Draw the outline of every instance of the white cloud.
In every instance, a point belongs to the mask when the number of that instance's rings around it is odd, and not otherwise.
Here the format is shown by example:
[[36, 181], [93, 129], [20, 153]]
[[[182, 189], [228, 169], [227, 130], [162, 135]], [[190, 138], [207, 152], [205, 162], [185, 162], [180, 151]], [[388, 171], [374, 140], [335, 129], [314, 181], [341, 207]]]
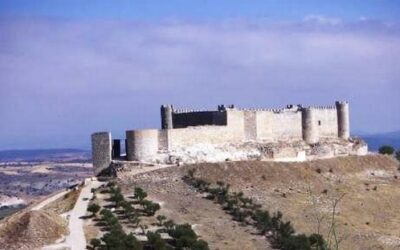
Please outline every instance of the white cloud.
[[328, 17], [321, 15], [308, 15], [302, 20], [305, 22], [315, 23], [323, 25], [335, 25], [342, 24], [342, 20], [339, 18], [332, 17]]
[[398, 129], [400, 118], [394, 107], [400, 106], [400, 94], [398, 66], [400, 62], [400, 36], [397, 27], [368, 23], [345, 24], [332, 27], [322, 24], [311, 27], [302, 23], [280, 24], [240, 22], [229, 23], [189, 23], [185, 22], [163, 23], [97, 22], [50, 20], [26, 20], [22, 21], [3, 21], [0, 25], [0, 87], [0, 119], [0, 135], [5, 143], [11, 143], [16, 135], [23, 135], [26, 139], [31, 134], [47, 136], [54, 135], [55, 141], [69, 133], [79, 134], [86, 142], [86, 135], [95, 130], [111, 130], [123, 133], [125, 129], [137, 127], [156, 127], [158, 123], [158, 106], [163, 103], [200, 107], [213, 107], [221, 103], [234, 103], [244, 106], [280, 106], [289, 103], [305, 103], [330, 104], [337, 99], [349, 99], [352, 104], [353, 129], [366, 131], [391, 130]]

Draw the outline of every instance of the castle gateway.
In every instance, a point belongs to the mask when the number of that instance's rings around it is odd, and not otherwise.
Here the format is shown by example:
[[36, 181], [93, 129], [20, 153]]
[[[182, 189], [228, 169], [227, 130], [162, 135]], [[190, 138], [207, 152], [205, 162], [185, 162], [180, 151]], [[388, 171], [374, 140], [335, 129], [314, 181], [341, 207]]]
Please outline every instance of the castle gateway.
[[[126, 154], [121, 154], [121, 140], [112, 140], [110, 132], [100, 132], [92, 134], [92, 146], [93, 164], [96, 174], [109, 167], [113, 160], [118, 160], [160, 163], [174, 163], [178, 161], [189, 163], [199, 161], [217, 161], [226, 156], [225, 160], [247, 160], [251, 159], [266, 160], [302, 160], [353, 154], [364, 154], [368, 151], [364, 142], [350, 138], [349, 108], [348, 102], [336, 102], [336, 106], [316, 107], [304, 107], [300, 105], [290, 105], [282, 109], [244, 109], [221, 105], [214, 111], [176, 109], [171, 105], [161, 105], [161, 129], [126, 130], [125, 148]], [[312, 152], [319, 148], [319, 152]]]

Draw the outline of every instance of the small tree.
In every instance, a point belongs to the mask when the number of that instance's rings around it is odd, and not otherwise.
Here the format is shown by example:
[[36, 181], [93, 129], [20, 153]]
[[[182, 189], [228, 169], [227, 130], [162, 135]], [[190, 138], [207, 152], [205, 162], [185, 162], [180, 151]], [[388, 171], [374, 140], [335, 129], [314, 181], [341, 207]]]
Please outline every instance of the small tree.
[[168, 230], [172, 229], [175, 225], [175, 222], [172, 220], [168, 220], [163, 223], [164, 227]]
[[147, 197], [147, 193], [141, 188], [140, 187], [136, 187], [134, 190], [134, 198], [141, 204], [146, 197]]
[[152, 216], [154, 215], [156, 211], [160, 209], [160, 205], [157, 203], [152, 202], [147, 200], [143, 200], [142, 203], [144, 209], [144, 213], [148, 216]]
[[123, 201], [124, 201], [124, 197], [123, 196], [120, 192], [115, 192], [117, 193], [113, 193], [110, 198], [111, 201], [115, 202], [115, 206], [117, 207], [121, 206]]
[[121, 205], [123, 209], [124, 214], [127, 216], [128, 216], [134, 212], [135, 211], [131, 204], [128, 202], [124, 200], [124, 201], [121, 202]]
[[148, 239], [148, 243], [153, 249], [158, 250], [164, 250], [168, 249], [165, 240], [162, 239], [160, 234], [158, 233], [148, 231], [146, 235]]
[[158, 225], [161, 226], [163, 225], [163, 221], [166, 220], [166, 217], [162, 215], [158, 215], [156, 218], [158, 222]]
[[101, 241], [98, 239], [94, 238], [90, 240], [90, 245], [91, 245], [93, 250], [99, 249], [99, 248], [101, 245]]
[[203, 240], [197, 240], [193, 245], [191, 248], [193, 250], [209, 250], [209, 247], [207, 242]]
[[388, 145], [384, 145], [379, 148], [379, 153], [382, 154], [392, 155], [394, 152], [394, 148], [392, 146]]
[[87, 211], [91, 212], [93, 217], [94, 216], [95, 216], [100, 209], [101, 208], [98, 204], [94, 203], [93, 203], [89, 205], [87, 209]]
[[134, 227], [138, 227], [139, 223], [140, 223], [140, 219], [138, 215], [134, 213], [131, 213], [128, 217], [128, 221], [134, 225]]
[[259, 210], [255, 212], [255, 215], [253, 219], [255, 220], [256, 224], [256, 228], [259, 230], [260, 234], [264, 235], [267, 231], [271, 229], [271, 218], [269, 213], [270, 212], [266, 211]]

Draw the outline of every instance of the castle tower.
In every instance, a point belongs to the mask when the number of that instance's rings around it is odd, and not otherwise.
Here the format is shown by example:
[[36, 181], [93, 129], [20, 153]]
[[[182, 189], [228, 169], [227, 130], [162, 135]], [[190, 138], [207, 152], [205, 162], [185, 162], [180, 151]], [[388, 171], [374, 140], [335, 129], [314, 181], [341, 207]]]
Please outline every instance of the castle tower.
[[303, 140], [307, 142], [306, 143], [310, 144], [314, 144], [318, 142], [319, 140], [318, 126], [315, 111], [313, 108], [309, 107], [310, 108], [303, 108], [302, 111], [302, 132]]
[[161, 123], [162, 121], [161, 128], [164, 129], [172, 129], [173, 127], [173, 122], [172, 115], [173, 109], [172, 105], [162, 105], [160, 111], [161, 109]]
[[91, 135], [92, 149], [92, 160], [93, 164], [94, 174], [97, 175], [103, 171], [103, 170], [108, 168], [111, 163], [112, 157], [111, 152], [112, 154], [112, 146], [111, 133], [107, 132], [98, 132]]
[[158, 137], [159, 131], [155, 129], [148, 129], [144, 130], [134, 130], [126, 131], [127, 149], [127, 153], [126, 151], [128, 161], [144, 161], [150, 159], [157, 154], [159, 145], [158, 146], [159, 141]]
[[349, 139], [350, 135], [350, 130], [349, 111], [349, 106], [348, 102], [342, 102], [336, 101], [337, 116], [338, 126], [338, 137], [344, 139]]

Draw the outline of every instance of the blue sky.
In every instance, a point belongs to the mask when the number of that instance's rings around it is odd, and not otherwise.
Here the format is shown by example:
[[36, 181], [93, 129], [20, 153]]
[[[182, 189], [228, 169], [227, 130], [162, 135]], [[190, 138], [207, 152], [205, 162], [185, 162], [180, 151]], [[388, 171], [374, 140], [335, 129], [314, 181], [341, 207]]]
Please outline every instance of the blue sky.
[[333, 1], [323, 0], [294, 0], [290, 1], [284, 0], [253, 0], [249, 1], [225, 0], [220, 0], [216, 1], [210, 0], [194, 1], [181, 0], [165, 1], [167, 0], [149, 1], [143, 0], [137, 1], [117, 0], [119, 1], [90, 0], [86, 1], [78, 0], [39, 0], [35, 1], [23, 0], [2, 0], [0, 8], [2, 15], [27, 16], [25, 17], [39, 16], [56, 17], [79, 18], [97, 18], [151, 20], [168, 17], [168, 18], [203, 19], [240, 18], [264, 18], [272, 20], [297, 20], [302, 18], [307, 15], [314, 14], [326, 16], [335, 16], [347, 20], [354, 20], [362, 17], [366, 17], [374, 19], [397, 20], [400, 14], [400, 3], [395, 0], [337, 0]]
[[400, 45], [400, 1], [160, 1], [0, 1], [0, 149], [70, 147], [89, 148], [91, 132], [106, 130], [121, 138], [128, 129], [159, 127], [159, 105], [169, 102], [179, 107], [214, 108], [219, 104], [234, 104], [245, 107], [282, 107], [287, 104], [332, 105], [335, 100], [349, 100], [351, 107], [351, 125], [353, 134], [386, 132], [400, 130], [400, 73]]

